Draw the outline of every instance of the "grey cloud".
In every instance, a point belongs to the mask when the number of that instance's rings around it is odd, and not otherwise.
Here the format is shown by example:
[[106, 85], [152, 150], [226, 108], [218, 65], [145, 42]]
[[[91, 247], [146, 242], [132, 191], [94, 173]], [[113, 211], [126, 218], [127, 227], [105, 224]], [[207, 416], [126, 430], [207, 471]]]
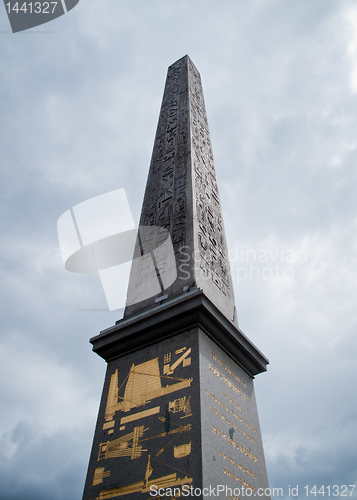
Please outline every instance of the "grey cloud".
[[[0, 497], [6, 499], [78, 499], [81, 495], [106, 363], [92, 353], [87, 339], [114, 323], [118, 314], [80, 311], [107, 307], [98, 277], [68, 274], [61, 263], [56, 231], [57, 217], [76, 204], [113, 189], [125, 188], [135, 219], [139, 217], [167, 66], [187, 52], [201, 71], [229, 246], [264, 250], [307, 248], [308, 260], [294, 265], [294, 280], [247, 279], [235, 284], [239, 325], [272, 362], [267, 373], [256, 378], [256, 390], [271, 486], [335, 481], [352, 485], [356, 478], [356, 447], [355, 359], [356, 219], [354, 187], [356, 183], [356, 99], [349, 87], [351, 64], [346, 52], [351, 37], [346, 17], [355, 2], [344, 1], [290, 2], [267, 0], [242, 1], [132, 2], [86, 0], [50, 25], [55, 33], [29, 36], [0, 35], [1, 115], [1, 276], [1, 396], [0, 439], [9, 454], [0, 458]], [[49, 384], [54, 384], [58, 398], [49, 397], [50, 412], [43, 418]], [[0, 19], [2, 31], [8, 29], [4, 19]], [[272, 260], [256, 267], [274, 266]]]

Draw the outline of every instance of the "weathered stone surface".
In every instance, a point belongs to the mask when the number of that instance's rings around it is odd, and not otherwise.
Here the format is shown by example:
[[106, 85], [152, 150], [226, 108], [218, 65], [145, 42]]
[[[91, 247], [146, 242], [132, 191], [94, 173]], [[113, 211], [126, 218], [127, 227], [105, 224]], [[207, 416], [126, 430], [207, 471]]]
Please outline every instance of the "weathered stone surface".
[[[231, 495], [221, 493], [224, 498], [246, 498], [250, 496], [257, 496], [266, 500], [270, 496], [263, 492], [269, 487], [258, 415], [252, 378], [220, 348], [200, 330], [199, 336], [200, 395], [201, 405], [202, 476], [203, 486], [220, 484], [232, 489]], [[251, 491], [244, 492], [244, 488]]]
[[[154, 306], [157, 298], [166, 294], [169, 300], [196, 286], [202, 289], [206, 295], [222, 312], [230, 321], [234, 321], [234, 297], [217, 183], [200, 75], [187, 55], [169, 67], [155, 140], [140, 221], [141, 232], [136, 247], [129, 286], [125, 318]], [[166, 254], [157, 266], [153, 266], [152, 258], [140, 258], [159, 246], [161, 241], [158, 235], [148, 231], [148, 227], [162, 228], [170, 235], [173, 247], [173, 255]], [[166, 277], [172, 278], [174, 268], [176, 268], [176, 277], [174, 281]], [[173, 283], [166, 287], [164, 282]], [[152, 271], [156, 267], [157, 275]]]

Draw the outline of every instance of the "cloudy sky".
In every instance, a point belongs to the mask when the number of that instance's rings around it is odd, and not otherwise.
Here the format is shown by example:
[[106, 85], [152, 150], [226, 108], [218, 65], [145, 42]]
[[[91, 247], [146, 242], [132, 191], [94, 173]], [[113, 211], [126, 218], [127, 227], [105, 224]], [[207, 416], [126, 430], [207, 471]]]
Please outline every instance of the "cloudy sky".
[[139, 217], [167, 68], [187, 53], [201, 72], [230, 255], [240, 327], [270, 360], [269, 371], [256, 377], [256, 390], [269, 479], [271, 487], [301, 486], [299, 498], [305, 498], [304, 485], [352, 485], [357, 483], [356, 314], [357, 216], [356, 212], [357, 108], [357, 2], [333, 0], [149, 0], [82, 0], [72, 11], [52, 22], [18, 34], [12, 34], [5, 9], [0, 9], [1, 181], [0, 494], [2, 500], [80, 500], [82, 493], [105, 370], [105, 362], [92, 352], [88, 339], [115, 322], [119, 313], [105, 311], [106, 301], [97, 275], [73, 274], [64, 269], [58, 244], [56, 224], [59, 217], [72, 206], [113, 189], [124, 188], [136, 223]]

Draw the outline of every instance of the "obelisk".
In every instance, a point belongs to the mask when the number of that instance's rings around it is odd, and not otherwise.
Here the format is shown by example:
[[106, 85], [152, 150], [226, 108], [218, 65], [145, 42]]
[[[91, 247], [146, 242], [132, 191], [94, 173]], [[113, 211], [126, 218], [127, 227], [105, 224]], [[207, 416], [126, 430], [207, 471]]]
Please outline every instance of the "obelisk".
[[254, 376], [266, 370], [268, 361], [238, 327], [222, 215], [200, 76], [189, 57], [185, 56], [169, 67], [155, 140], [131, 270], [124, 318], [92, 339], [93, 350], [108, 362], [107, 370], [84, 491], [83, 500], [168, 498], [217, 496], [234, 499], [256, 496], [268, 498], [268, 483], [253, 384]]

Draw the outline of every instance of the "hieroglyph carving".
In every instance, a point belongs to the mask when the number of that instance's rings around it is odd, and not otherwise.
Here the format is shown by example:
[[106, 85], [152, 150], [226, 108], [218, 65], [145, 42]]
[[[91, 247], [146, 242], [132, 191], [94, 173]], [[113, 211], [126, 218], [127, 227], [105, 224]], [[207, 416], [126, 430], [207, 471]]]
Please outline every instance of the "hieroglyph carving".
[[182, 246], [186, 245], [187, 203], [186, 195], [188, 150], [188, 137], [189, 133], [187, 92], [184, 92], [184, 88], [187, 84], [186, 65], [182, 60], [180, 64], [171, 69], [167, 79], [153, 151], [141, 218], [141, 225], [146, 226], [154, 225], [166, 228], [170, 232], [176, 255]]
[[230, 296], [229, 267], [227, 261], [227, 252], [216, 176], [207, 119], [200, 76], [198, 72], [189, 59], [189, 79], [191, 130], [193, 172], [195, 188], [196, 213], [198, 221], [198, 231], [200, 270], [203, 279], [207, 279], [207, 276], [211, 275], [212, 280], [224, 295]]

